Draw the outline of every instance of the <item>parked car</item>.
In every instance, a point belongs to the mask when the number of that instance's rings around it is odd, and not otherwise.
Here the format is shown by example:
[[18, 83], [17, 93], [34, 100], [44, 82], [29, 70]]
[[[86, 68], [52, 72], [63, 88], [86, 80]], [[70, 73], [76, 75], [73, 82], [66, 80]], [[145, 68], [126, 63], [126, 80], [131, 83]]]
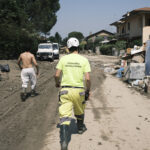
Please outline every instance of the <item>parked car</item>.
[[54, 59], [53, 44], [51, 43], [40, 43], [38, 46], [38, 50], [36, 54], [37, 59], [40, 60], [48, 60], [53, 61]]

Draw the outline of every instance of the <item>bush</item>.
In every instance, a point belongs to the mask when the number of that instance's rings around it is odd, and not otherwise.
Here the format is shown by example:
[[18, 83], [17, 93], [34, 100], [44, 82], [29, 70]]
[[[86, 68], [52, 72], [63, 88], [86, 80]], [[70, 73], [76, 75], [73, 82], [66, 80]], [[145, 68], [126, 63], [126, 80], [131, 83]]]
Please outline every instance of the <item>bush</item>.
[[140, 38], [139, 40], [135, 40], [130, 42], [129, 43], [128, 47], [133, 48], [135, 46], [133, 45], [142, 46], [142, 40]]
[[80, 50], [84, 50], [87, 43], [86, 41], [82, 41], [80, 44], [79, 48]]
[[86, 49], [89, 49], [87, 50], [91, 49], [92, 50], [94, 46], [94, 42], [93, 44], [92, 40], [88, 40], [87, 42]]
[[105, 44], [101, 46], [100, 45], [100, 50], [101, 54], [106, 55], [112, 55], [112, 48], [115, 46], [112, 44]]
[[119, 50], [126, 49], [126, 41], [117, 41], [115, 45], [114, 46], [115, 48]]

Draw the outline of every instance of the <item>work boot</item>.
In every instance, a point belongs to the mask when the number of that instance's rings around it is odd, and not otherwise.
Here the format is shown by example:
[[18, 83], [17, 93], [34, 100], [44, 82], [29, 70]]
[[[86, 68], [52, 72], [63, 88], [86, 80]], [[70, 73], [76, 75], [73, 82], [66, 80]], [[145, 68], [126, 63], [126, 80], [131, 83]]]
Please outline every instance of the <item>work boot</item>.
[[21, 96], [22, 101], [25, 101], [27, 97], [26, 88], [22, 88], [22, 92], [20, 96]]
[[22, 92], [20, 96], [21, 96], [22, 101], [25, 101], [27, 97], [27, 94]]
[[78, 120], [77, 118], [77, 124], [78, 132], [79, 134], [83, 134], [87, 129], [84, 123], [83, 124], [83, 120]]
[[32, 89], [31, 92], [31, 97], [32, 97], [36, 96], [36, 93], [34, 89]]
[[61, 150], [68, 150], [68, 141], [69, 129], [69, 125], [61, 125], [60, 128], [61, 144]]

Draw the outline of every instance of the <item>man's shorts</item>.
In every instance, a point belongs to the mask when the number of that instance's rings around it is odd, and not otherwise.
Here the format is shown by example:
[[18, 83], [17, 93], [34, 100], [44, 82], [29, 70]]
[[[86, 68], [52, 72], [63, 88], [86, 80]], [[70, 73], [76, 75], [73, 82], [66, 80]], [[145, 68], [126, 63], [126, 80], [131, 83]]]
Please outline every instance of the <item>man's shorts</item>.
[[27, 88], [29, 81], [31, 81], [31, 89], [34, 89], [36, 85], [36, 75], [34, 69], [35, 68], [24, 68], [24, 70], [23, 68], [21, 72], [22, 86], [23, 88]]

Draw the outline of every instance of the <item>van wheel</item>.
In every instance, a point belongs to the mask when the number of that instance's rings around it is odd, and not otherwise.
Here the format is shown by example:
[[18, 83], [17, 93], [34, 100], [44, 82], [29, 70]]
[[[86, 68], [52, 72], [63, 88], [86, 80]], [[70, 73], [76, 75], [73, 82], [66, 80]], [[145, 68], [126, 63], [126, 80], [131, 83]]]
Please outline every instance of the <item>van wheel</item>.
[[54, 61], [54, 57], [53, 56], [50, 60], [50, 62], [53, 62]]

